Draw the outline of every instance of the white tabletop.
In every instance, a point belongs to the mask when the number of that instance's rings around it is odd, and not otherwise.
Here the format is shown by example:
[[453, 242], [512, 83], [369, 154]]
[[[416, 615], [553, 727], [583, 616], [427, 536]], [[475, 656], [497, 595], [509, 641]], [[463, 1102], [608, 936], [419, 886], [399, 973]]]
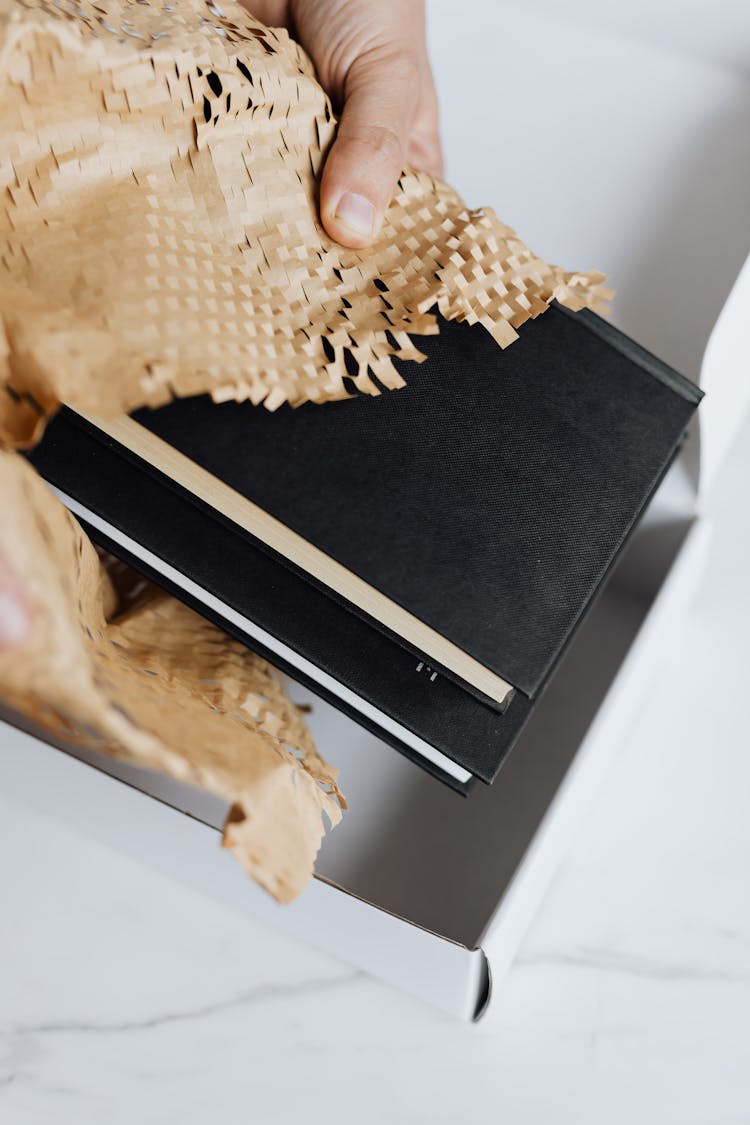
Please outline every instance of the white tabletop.
[[[463, 1026], [348, 968], [236, 916], [56, 821], [0, 796], [0, 1120], [11, 1125], [200, 1125], [213, 1120], [405, 1122], [499, 1121], [570, 1125], [739, 1125], [750, 1120], [750, 753], [748, 629], [750, 423], [708, 501], [717, 529], [699, 596], [601, 794], [588, 817], [488, 1017], [476, 1027]], [[489, 201], [543, 253], [571, 265], [610, 267], [620, 290], [619, 322], [694, 375], [707, 332], [746, 251], [750, 176], [750, 87], [744, 77], [716, 64], [692, 61], [578, 25], [538, 24], [531, 5], [475, 5], [486, 25], [471, 49], [452, 26], [447, 5], [435, 3], [433, 25], [451, 170], [472, 203]], [[481, 78], [489, 107], [472, 133], [462, 122], [467, 98]], [[541, 77], [530, 93], [508, 41], [532, 52]], [[586, 118], [586, 95], [609, 101]], [[569, 75], [588, 59], [586, 79]]]
[[199, 1125], [224, 1113], [255, 1121], [356, 1121], [363, 1123], [466, 1120], [467, 1099], [474, 1119], [577, 1123], [710, 1125], [750, 1121], [750, 1084], [747, 1067], [750, 1032], [750, 819], [747, 815], [750, 757], [747, 697], [750, 548], [746, 498], [750, 469], [750, 425], [711, 499], [717, 533], [700, 597], [613, 770], [490, 1012], [476, 1028], [459, 1024], [333, 961], [250, 923], [54, 821], [0, 798], [3, 912], [0, 927], [0, 1119], [16, 1125], [123, 1125], [176, 1122]]

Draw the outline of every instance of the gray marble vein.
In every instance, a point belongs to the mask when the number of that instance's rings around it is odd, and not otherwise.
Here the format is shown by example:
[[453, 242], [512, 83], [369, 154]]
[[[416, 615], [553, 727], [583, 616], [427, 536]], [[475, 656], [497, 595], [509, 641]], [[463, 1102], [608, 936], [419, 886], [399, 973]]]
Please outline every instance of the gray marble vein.
[[354, 970], [348, 973], [300, 982], [292, 985], [263, 983], [252, 989], [237, 996], [199, 1007], [130, 1020], [114, 1021], [63, 1020], [32, 1024], [17, 1024], [9, 1028], [8, 1035], [15, 1038], [62, 1034], [116, 1034], [160, 1028], [172, 1024], [212, 1017], [232, 1009], [276, 1000], [290, 996], [308, 996], [317, 992], [328, 992], [334, 988], [350, 984], [357, 979], [364, 977], [364, 973]]

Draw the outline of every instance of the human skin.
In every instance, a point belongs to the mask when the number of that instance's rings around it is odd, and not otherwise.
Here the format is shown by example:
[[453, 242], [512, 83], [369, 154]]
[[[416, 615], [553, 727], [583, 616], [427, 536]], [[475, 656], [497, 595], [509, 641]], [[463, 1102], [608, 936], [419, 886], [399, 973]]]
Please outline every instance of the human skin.
[[325, 162], [320, 189], [321, 221], [331, 237], [345, 246], [364, 249], [376, 239], [399, 176], [406, 164], [440, 177], [443, 165], [439, 134], [437, 98], [426, 47], [424, 0], [241, 0], [250, 12], [268, 26], [286, 27], [311, 56], [320, 81], [340, 114], [337, 136]]
[[[325, 162], [320, 189], [321, 221], [331, 237], [345, 246], [364, 249], [376, 238], [401, 171], [406, 163], [437, 176], [443, 174], [436, 93], [427, 53], [425, 31], [425, 6], [423, 0], [242, 0], [250, 12], [269, 27], [286, 27], [312, 57], [320, 80], [341, 115], [337, 136]], [[32, 614], [20, 579], [0, 556], [0, 650], [20, 647], [29, 636]]]

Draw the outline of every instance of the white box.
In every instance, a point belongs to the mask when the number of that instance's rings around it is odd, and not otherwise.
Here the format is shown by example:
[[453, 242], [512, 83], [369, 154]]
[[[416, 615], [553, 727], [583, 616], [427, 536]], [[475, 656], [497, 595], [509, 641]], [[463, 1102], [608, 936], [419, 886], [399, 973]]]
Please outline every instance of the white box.
[[477, 786], [468, 800], [459, 797], [325, 703], [293, 684], [292, 696], [312, 702], [311, 724], [319, 744], [341, 769], [351, 807], [341, 826], [326, 840], [318, 864], [318, 878], [292, 907], [279, 907], [244, 875], [234, 859], [217, 845], [228, 806], [217, 799], [154, 774], [89, 753], [71, 757], [15, 731], [3, 739], [2, 790], [11, 793], [223, 901], [467, 1019], [477, 1015], [490, 996], [490, 971], [496, 980], [509, 964], [586, 802], [622, 740], [644, 690], [657, 670], [665, 639], [673, 633], [700, 567], [708, 528], [692, 516], [666, 512], [641, 530], [598, 602], [493, 787]]
[[[698, 488], [712, 479], [750, 392], [741, 310], [750, 306], [750, 270], [745, 270], [706, 352], [700, 444], [706, 473], [697, 467], [698, 441], [667, 477], [650, 511], [496, 782], [464, 801], [316, 698], [311, 723], [323, 754], [339, 766], [351, 808], [343, 824], [324, 843], [317, 880], [295, 905], [280, 908], [246, 878], [233, 859], [218, 846], [218, 829], [227, 810], [219, 801], [145, 772], [102, 759], [92, 766], [9, 729], [2, 737], [0, 787], [224, 901], [466, 1019], [478, 1015], [514, 954], [585, 806], [625, 738], [646, 687], [657, 674], [701, 568], [710, 529], [698, 513]], [[669, 202], [663, 178], [674, 164], [675, 139], [691, 139], [702, 105], [715, 110], [743, 87], [737, 75], [581, 24], [569, 26], [531, 6], [476, 4], [475, 16], [513, 39], [535, 36], [535, 83], [523, 84], [525, 63], [512, 53], [497, 67], [497, 43], [490, 34], [472, 37], [471, 69], [456, 70], [457, 39], [453, 6], [436, 3], [429, 8], [450, 152], [462, 173], [453, 177], [472, 203], [487, 198], [545, 255], [583, 267], [609, 264], [625, 297], [620, 324], [689, 374], [703, 325], [714, 319], [738, 262], [729, 254], [707, 268], [714, 287], [685, 310], [696, 281], [681, 274], [667, 292], [658, 263], [650, 273], [632, 249], [658, 237], [657, 207]], [[524, 112], [499, 121], [503, 145], [493, 152], [468, 150], [460, 99], [472, 74], [481, 76], [483, 96], [507, 108], [508, 90], [523, 91]], [[506, 171], [510, 154], [518, 151], [530, 122], [542, 122], [563, 87], [571, 104], [591, 102], [591, 76], [580, 68], [587, 53], [614, 89], [615, 105], [579, 116], [563, 114], [525, 154], [524, 168]], [[605, 118], [618, 146], [607, 165], [581, 175], [581, 154], [592, 151], [591, 131]], [[633, 111], [644, 124], [638, 137], [626, 133]], [[642, 275], [651, 298], [639, 314], [638, 296]], [[613, 213], [622, 218], [618, 241], [611, 229]], [[606, 190], [622, 196], [607, 203]], [[528, 183], [545, 189], [537, 198]], [[731, 206], [720, 219], [732, 223]], [[672, 339], [675, 320], [684, 327]], [[561, 132], [567, 144], [554, 147]]]

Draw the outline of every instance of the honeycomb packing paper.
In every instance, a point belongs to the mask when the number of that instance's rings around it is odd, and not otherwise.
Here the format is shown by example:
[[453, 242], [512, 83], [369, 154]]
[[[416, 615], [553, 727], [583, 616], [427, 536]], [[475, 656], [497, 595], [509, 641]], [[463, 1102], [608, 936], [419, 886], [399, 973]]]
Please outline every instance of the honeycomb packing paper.
[[150, 590], [123, 610], [92, 545], [15, 449], [35, 442], [47, 418], [63, 402], [106, 418], [196, 392], [275, 407], [344, 398], [351, 392], [395, 391], [403, 382], [391, 359], [423, 359], [412, 337], [437, 332], [436, 308], [447, 318], [480, 323], [504, 348], [525, 321], [544, 312], [553, 298], [575, 309], [607, 299], [600, 274], [567, 273], [540, 260], [490, 211], [470, 211], [451, 188], [424, 174], [404, 169], [378, 241], [369, 251], [346, 249], [329, 240], [318, 219], [317, 179], [337, 123], [308, 58], [284, 31], [267, 29], [236, 3], [0, 0], [0, 417], [3, 556], [25, 581], [34, 613], [32, 635], [20, 653], [0, 654], [0, 695], [10, 706], [66, 737], [203, 787], [232, 802], [224, 839], [251, 875], [282, 901], [295, 897], [310, 876], [326, 822], [337, 823], [343, 802], [332, 770], [316, 753], [303, 719], [265, 663], [173, 599]]

